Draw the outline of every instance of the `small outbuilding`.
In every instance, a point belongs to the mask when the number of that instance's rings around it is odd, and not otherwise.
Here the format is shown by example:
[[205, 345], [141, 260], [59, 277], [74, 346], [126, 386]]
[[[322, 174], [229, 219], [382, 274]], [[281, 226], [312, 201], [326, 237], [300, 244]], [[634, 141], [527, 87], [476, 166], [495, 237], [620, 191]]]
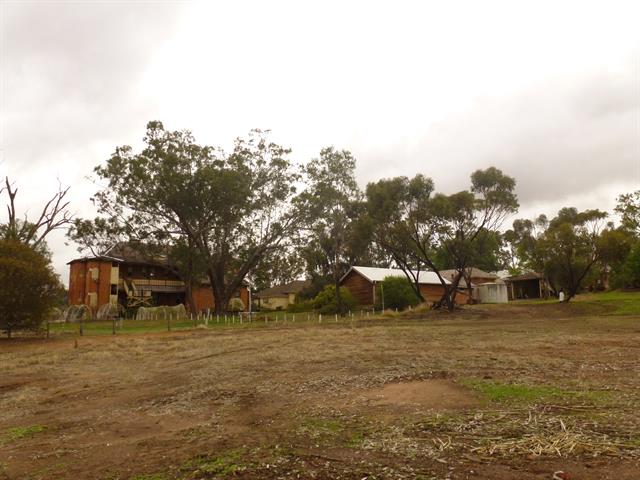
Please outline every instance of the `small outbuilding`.
[[[375, 305], [379, 301], [379, 296], [383, 294], [380, 290], [380, 283], [387, 277], [393, 276], [406, 278], [405, 273], [399, 269], [356, 266], [352, 266], [342, 278], [340, 284], [348, 289], [359, 305]], [[423, 271], [419, 273], [419, 289], [424, 299], [431, 302], [439, 301], [444, 292], [444, 288], [437, 275], [431, 271]], [[458, 291], [456, 298], [456, 303], [460, 304], [464, 304], [468, 302], [468, 296], [465, 292]], [[448, 284], [452, 283], [445, 278], [445, 283]]]
[[528, 272], [523, 274], [508, 277], [504, 279], [507, 286], [508, 296], [509, 300], [547, 298], [551, 295], [552, 291], [544, 276], [535, 272]]
[[481, 303], [508, 303], [508, 296], [507, 285], [501, 281], [497, 282], [488, 282], [477, 285], [474, 289], [474, 293], [477, 294], [477, 300]]

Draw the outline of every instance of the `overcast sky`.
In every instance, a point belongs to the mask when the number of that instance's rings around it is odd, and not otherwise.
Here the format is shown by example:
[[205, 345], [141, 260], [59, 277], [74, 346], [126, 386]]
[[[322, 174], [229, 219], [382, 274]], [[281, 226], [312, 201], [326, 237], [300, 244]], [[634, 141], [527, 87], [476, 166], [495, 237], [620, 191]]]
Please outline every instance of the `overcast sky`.
[[[434, 179], [437, 189], [450, 194], [468, 186], [471, 171], [493, 165], [516, 178], [522, 217], [554, 213], [563, 206], [612, 210], [617, 195], [640, 187], [640, 1], [451, 1], [323, 2], [230, 1], [226, 2], [134, 1], [0, 1], [0, 175], [9, 175], [19, 188], [19, 211], [35, 214], [42, 201], [56, 189], [55, 177], [71, 188], [72, 210], [80, 216], [94, 216], [88, 197], [97, 189], [88, 178], [94, 166], [104, 162], [117, 145], [139, 145], [148, 120], [161, 119], [168, 129], [191, 129], [199, 142], [226, 147], [253, 128], [272, 129], [275, 140], [292, 148], [295, 161], [305, 162], [327, 144], [353, 151], [358, 161], [357, 174], [361, 185], [382, 177], [423, 173]], [[67, 283], [67, 262], [77, 254], [60, 232], [49, 239], [56, 269]]]

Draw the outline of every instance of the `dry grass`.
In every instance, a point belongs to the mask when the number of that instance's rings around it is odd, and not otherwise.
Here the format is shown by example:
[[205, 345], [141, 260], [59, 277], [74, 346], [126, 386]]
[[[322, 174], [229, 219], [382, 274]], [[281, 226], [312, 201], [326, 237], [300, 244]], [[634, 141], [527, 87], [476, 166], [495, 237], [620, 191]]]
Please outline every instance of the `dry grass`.
[[[398, 315], [358, 324], [282, 325], [256, 329], [200, 329], [182, 333], [80, 338], [76, 349], [73, 340], [1, 342], [0, 432], [31, 425], [47, 425], [46, 431], [0, 446], [6, 478], [128, 478], [161, 475], [165, 478], [294, 478], [312, 473], [318, 478], [443, 478], [455, 471], [487, 472], [474, 478], [514, 478], [496, 468], [508, 464], [524, 471], [536, 462], [568, 462], [576, 468], [594, 457], [605, 463], [586, 470], [579, 478], [601, 478], [601, 472], [617, 468], [620, 479], [637, 463], [640, 446], [640, 421], [635, 410], [640, 403], [640, 317], [627, 315], [601, 317], [560, 310], [556, 304], [547, 307], [511, 306], [468, 309], [458, 314]], [[468, 387], [468, 394], [477, 399], [477, 407], [461, 409], [455, 405], [379, 404], [366, 401], [368, 391], [393, 383], [435, 378]], [[204, 464], [208, 472], [193, 473]]]

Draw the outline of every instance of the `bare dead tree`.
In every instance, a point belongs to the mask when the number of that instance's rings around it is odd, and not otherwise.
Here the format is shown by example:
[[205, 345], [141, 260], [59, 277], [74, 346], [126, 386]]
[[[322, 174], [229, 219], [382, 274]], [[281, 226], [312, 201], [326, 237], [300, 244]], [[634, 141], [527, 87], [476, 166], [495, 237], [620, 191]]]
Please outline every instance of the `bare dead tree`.
[[58, 190], [46, 203], [35, 221], [29, 220], [26, 214], [22, 220], [18, 219], [16, 211], [16, 197], [19, 189], [13, 187], [8, 177], [5, 177], [5, 184], [0, 190], [0, 194], [6, 191], [8, 198], [7, 210], [8, 216], [7, 223], [2, 226], [6, 237], [11, 238], [36, 248], [40, 246], [52, 231], [65, 227], [73, 221], [73, 215], [68, 209], [69, 203], [67, 196], [70, 187], [64, 188], [58, 181]]

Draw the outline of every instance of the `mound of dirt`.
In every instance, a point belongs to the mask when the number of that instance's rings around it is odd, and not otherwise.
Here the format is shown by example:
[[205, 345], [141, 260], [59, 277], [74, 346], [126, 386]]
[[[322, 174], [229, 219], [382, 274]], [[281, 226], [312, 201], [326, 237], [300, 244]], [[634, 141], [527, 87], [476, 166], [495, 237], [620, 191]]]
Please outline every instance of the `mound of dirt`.
[[436, 410], [454, 410], [475, 407], [481, 405], [481, 399], [472, 391], [449, 380], [441, 379], [426, 380], [387, 384], [382, 388], [370, 390], [364, 394], [365, 399], [373, 405], [386, 406], [406, 406], [413, 405], [425, 407]]

